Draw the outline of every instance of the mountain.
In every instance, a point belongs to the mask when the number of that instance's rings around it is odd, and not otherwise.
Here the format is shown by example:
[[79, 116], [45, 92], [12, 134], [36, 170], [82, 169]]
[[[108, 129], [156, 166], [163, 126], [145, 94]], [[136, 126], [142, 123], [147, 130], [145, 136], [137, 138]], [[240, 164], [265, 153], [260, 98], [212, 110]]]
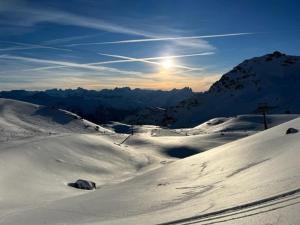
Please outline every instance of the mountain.
[[197, 94], [181, 102], [175, 106], [170, 107], [165, 110], [155, 111], [147, 109], [134, 116], [129, 117], [125, 120], [130, 123], [143, 124], [156, 124], [174, 127], [190, 127], [198, 125], [200, 123], [215, 117], [230, 116], [253, 113], [257, 112], [259, 106], [264, 105], [269, 108], [269, 113], [300, 113], [300, 92], [298, 91], [300, 87], [300, 56], [290, 56], [276, 51], [274, 53], [246, 60], [224, 75], [216, 82], [206, 92]]
[[[156, 126], [134, 126], [135, 135], [131, 136], [113, 131], [128, 125], [119, 123], [110, 124], [105, 128], [82, 119], [77, 115], [63, 110], [12, 100], [0, 99], [0, 173], [1, 177], [0, 192], [0, 225], [76, 224], [80, 225], [119, 224], [229, 224], [257, 224], [262, 225], [267, 223], [276, 225], [287, 224], [299, 224], [300, 162], [298, 157], [300, 140], [299, 133], [285, 134], [290, 127], [300, 129], [300, 119], [292, 119], [299, 115], [273, 115], [269, 117], [271, 128], [265, 131], [260, 132], [263, 128], [261, 115], [242, 115], [231, 118], [216, 118], [189, 129], [169, 129]], [[91, 191], [76, 189], [67, 184], [78, 179], [87, 179], [97, 182], [97, 189]], [[193, 155], [182, 155], [193, 150]], [[119, 144], [126, 138], [126, 142]]]
[[64, 109], [75, 113], [87, 119], [96, 123], [106, 123], [109, 121], [122, 121], [125, 117], [136, 114], [139, 111], [148, 108], [166, 108], [175, 105], [181, 101], [194, 95], [193, 91], [189, 88], [178, 89], [174, 89], [170, 91], [133, 89], [125, 87], [124, 88], [106, 89], [98, 91], [92, 90], [87, 90], [82, 88], [61, 90], [59, 89], [54, 89], [43, 91], [28, 91], [22, 90], [4, 91], [0, 92], [0, 97], [30, 102], [31, 103], [43, 105], [51, 107]]

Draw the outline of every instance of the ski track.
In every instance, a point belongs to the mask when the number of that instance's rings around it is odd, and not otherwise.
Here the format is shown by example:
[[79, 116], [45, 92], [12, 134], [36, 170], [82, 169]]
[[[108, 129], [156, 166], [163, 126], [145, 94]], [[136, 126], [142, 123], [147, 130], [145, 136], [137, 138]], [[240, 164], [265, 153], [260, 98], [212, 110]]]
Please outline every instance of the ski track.
[[230, 221], [244, 218], [264, 213], [277, 210], [283, 208], [298, 204], [300, 204], [300, 188], [298, 188], [293, 190], [256, 201], [225, 209], [200, 215], [168, 222], [157, 224], [159, 225], [163, 225], [184, 224], [186, 225], [191, 224], [216, 224]]

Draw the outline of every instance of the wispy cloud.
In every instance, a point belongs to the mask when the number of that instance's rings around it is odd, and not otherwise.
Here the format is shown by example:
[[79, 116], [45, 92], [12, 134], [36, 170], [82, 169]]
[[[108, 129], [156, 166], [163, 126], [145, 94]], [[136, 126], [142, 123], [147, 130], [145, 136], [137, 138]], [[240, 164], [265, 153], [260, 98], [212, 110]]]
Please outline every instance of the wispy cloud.
[[150, 74], [148, 79], [132, 77], [127, 76], [122, 79], [122, 83], [120, 83], [120, 78], [110, 76], [105, 78], [97, 76], [87, 76], [84, 72], [84, 74], [77, 73], [75, 77], [73, 71], [69, 74], [63, 73], [57, 73], [54, 75], [47, 70], [43, 76], [30, 74], [26, 75], [22, 75], [22, 77], [26, 76], [26, 82], [20, 82], [20, 77], [13, 78], [9, 77], [4, 79], [0, 79], [0, 90], [23, 89], [41, 90], [55, 87], [58, 88], [72, 88], [81, 87], [91, 89], [97, 89], [110, 88], [118, 86], [129, 86], [133, 88], [162, 89], [166, 90], [176, 88], [182, 88], [188, 86], [192, 88], [196, 91], [204, 91], [208, 89], [210, 85], [220, 78], [220, 76], [212, 74], [210, 75], [193, 77], [179, 76], [173, 76], [170, 78], [165, 78], [162, 76], [157, 76]]
[[[6, 5], [1, 12], [2, 16], [0, 23], [7, 26], [11, 25], [21, 27], [32, 27], [47, 22], [62, 25], [75, 26], [108, 32], [138, 36], [143, 37], [138, 39], [131, 39], [116, 41], [95, 42], [83, 43], [76, 43], [64, 45], [68, 47], [91, 45], [118, 44], [147, 42], [168, 41], [175, 45], [206, 50], [213, 50], [214, 46], [202, 39], [235, 36], [249, 35], [254, 33], [234, 33], [210, 35], [190, 36], [178, 35], [178, 30], [176, 35], [169, 31], [173, 29], [166, 29], [162, 29], [161, 25], [158, 25], [159, 29], [155, 29], [155, 26], [145, 26], [136, 21], [128, 22], [128, 19], [123, 19], [128, 23], [122, 24], [121, 18], [116, 22], [97, 17], [91, 17], [81, 14], [74, 13], [50, 7], [44, 8], [37, 7], [36, 5], [26, 3], [18, 2], [18, 7], [14, 4], [4, 4]], [[82, 36], [63, 38], [59, 38], [52, 40], [45, 41], [44, 44], [53, 44], [66, 43], [71, 41], [80, 40], [88, 37], [90, 35], [82, 35]], [[15, 49], [1, 49], [4, 51], [29, 49], [29, 47], [19, 47]], [[38, 48], [38, 46], [32, 46], [32, 48]], [[153, 30], [147, 30], [147, 28], [151, 28]], [[164, 30], [168, 31], [164, 34]], [[182, 35], [185, 31], [181, 31]]]
[[[3, 62], [0, 79], [32, 85], [42, 84], [50, 87], [62, 85], [67, 88], [75, 85], [97, 87], [104, 85], [110, 86], [127, 85], [135, 87], [159, 88], [180, 87], [177, 85], [196, 87], [196, 82], [200, 87], [205, 79], [198, 77], [206, 76], [207, 70], [203, 71], [197, 64], [185, 65], [173, 65], [176, 69], [162, 73], [163, 70], [156, 70], [151, 74], [141, 67], [136, 67], [142, 71], [122, 70], [127, 66], [114, 68], [103, 66], [108, 64], [139, 62], [153, 65], [155, 69], [162, 66], [160, 60], [167, 58], [180, 58], [212, 55], [215, 47], [209, 43], [209, 38], [220, 38], [250, 35], [254, 33], [231, 33], [208, 35], [197, 35], [192, 31], [181, 28], [188, 27], [195, 31], [195, 27], [189, 26], [183, 26], [178, 23], [165, 23], [153, 22], [152, 15], [143, 19], [141, 15], [139, 19], [121, 18], [115, 13], [110, 13], [108, 8], [108, 13], [102, 13], [102, 9], [89, 11], [86, 2], [82, 3], [82, 9], [78, 10], [73, 7], [67, 8], [65, 4], [59, 9], [52, 6], [60, 7], [60, 4], [41, 3], [37, 1], [11, 0], [0, 4], [0, 27], [10, 27], [16, 30], [24, 29], [32, 32], [20, 37], [9, 39], [0, 50], [0, 58]], [[141, 52], [147, 52], [150, 43], [158, 42], [159, 50], [175, 55], [140, 58], [128, 57], [133, 49], [118, 48], [118, 54], [114, 54], [113, 48], [118, 46], [100, 46], [107, 50], [98, 50], [92, 45], [113, 45], [131, 43], [145, 43], [149, 41], [149, 45], [133, 46], [141, 48]], [[99, 54], [109, 57], [107, 61], [97, 62], [97, 51], [108, 51], [107, 47], [112, 54]], [[50, 52], [46, 56], [44, 51], [28, 51], [34, 49], [46, 49], [67, 52], [62, 54]], [[12, 40], [36, 40], [37, 44], [14, 42], [8, 42]], [[17, 56], [11, 52], [24, 50], [23, 55], [31, 57]], [[105, 38], [94, 38], [105, 33]], [[76, 36], [65, 37], [65, 35], [72, 35], [75, 30]], [[177, 31], [169, 24], [176, 24]], [[186, 52], [182, 55], [175, 54], [179, 52]], [[195, 71], [195, 76], [189, 71]], [[121, 41], [114, 41], [117, 37]], [[213, 79], [207, 79], [209, 83]], [[45, 41], [47, 36], [50, 40]], [[91, 42], [96, 40], [99, 42]]]
[[[135, 20], [133, 21], [127, 18], [121, 19], [120, 17], [116, 23], [111, 20], [107, 20], [100, 18], [91, 17], [70, 12], [49, 7], [47, 8], [40, 8], [30, 4], [24, 4], [18, 3], [19, 7], [15, 7], [15, 4], [7, 4], [8, 6], [3, 9], [1, 13], [5, 16], [0, 20], [0, 25], [24, 27], [35, 27], [35, 26], [46, 22], [61, 25], [75, 26], [114, 33], [131, 35], [144, 37], [143, 42], [158, 39], [172, 39], [173, 43], [179, 46], [190, 47], [201, 49], [210, 50], [215, 49], [210, 44], [200, 38], [192, 40], [186, 41], [184, 37], [182, 38], [177, 37], [169, 38], [169, 36], [173, 36], [176, 34], [171, 31], [175, 30], [178, 36], [178, 29], [173, 29], [168, 26], [164, 28], [160, 25], [154, 26], [148, 26]], [[80, 37], [60, 38], [43, 42], [46, 44], [55, 44], [70, 41], [78, 40], [86, 37]], [[125, 40], [120, 42], [82, 43], [67, 45], [65, 46], [78, 46], [96, 44], [108, 44], [125, 43], [128, 41], [133, 42], [134, 40]], [[126, 21], [126, 24], [122, 24], [122, 21]], [[181, 33], [186, 32], [181, 29]], [[137, 40], [141, 39], [134, 39]]]
[[144, 58], [142, 59], [149, 60], [157, 60], [166, 59], [181, 58], [189, 57], [202, 56], [212, 55], [216, 53], [212, 52], [202, 52], [200, 53], [189, 54], [177, 55], [162, 56], [156, 57], [152, 57]]
[[43, 44], [49, 45], [58, 44], [62, 44], [67, 43], [73, 41], [85, 39], [95, 37], [100, 35], [98, 34], [88, 34], [90, 35], [85, 35], [75, 36], [60, 38], [48, 40], [43, 42]]
[[[80, 64], [78, 65], [84, 66], [82, 65], [89, 66], [95, 66], [108, 64], [123, 63], [139, 62], [148, 63], [144, 61], [155, 60], [169, 59], [178, 58], [192, 57], [201, 56], [212, 55], [215, 53], [213, 52], [204, 52], [200, 53], [189, 54], [179, 55], [161, 56], [157, 57], [139, 58], [126, 57], [122, 55], [122, 59], [118, 60], [113, 60], [97, 62], [92, 63]], [[30, 69], [26, 69], [25, 71], [40, 71], [47, 70], [65, 68], [72, 67], [74, 66], [66, 65], [61, 65], [57, 66], [48, 66], [38, 67]], [[185, 72], [190, 71], [199, 70], [200, 68], [195, 69], [195, 68], [184, 67], [187, 71]], [[116, 58], [116, 55], [103, 54], [99, 53], [101, 55], [103, 55]], [[150, 64], [160, 65], [160, 63], [157, 63], [153, 62]], [[121, 58], [121, 56], [118, 56], [118, 58]], [[130, 71], [128, 72], [132, 72], [134, 71]], [[183, 66], [179, 67], [182, 68], [182, 67]]]
[[[155, 26], [150, 26], [152, 30], [145, 29], [145, 26], [136, 21], [130, 21], [129, 23], [127, 18], [123, 21], [127, 21], [126, 24], [122, 24], [120, 17], [117, 22], [100, 18], [91, 17], [53, 8], [40, 8], [30, 4], [21, 4], [21, 2], [17, 8], [15, 4], [6, 4], [7, 6], [2, 10], [1, 14], [4, 18], [0, 18], [0, 25], [12, 27], [13, 26], [21, 30], [21, 29], [27, 28], [34, 29], [38, 25], [45, 23], [49, 23], [61, 25], [73, 26], [107, 32], [121, 34], [131, 35], [148, 38], [155, 38], [170, 35], [169, 30], [171, 29], [155, 29]], [[174, 40], [173, 43], [178, 46], [191, 47], [206, 50], [212, 50], [213, 48], [210, 44], [204, 41], [200, 40], [196, 42], [190, 42], [182, 40]], [[85, 35], [81, 37], [59, 38], [44, 42], [44, 44], [60, 44], [82, 39]], [[10, 50], [26, 50], [31, 48], [19, 47], [20, 48]], [[162, 30], [168, 33], [161, 32]], [[9, 51], [9, 49], [5, 50]]]
[[[90, 63], [90, 65], [94, 65], [109, 64], [116, 63], [135, 62], [143, 62], [151, 60], [156, 60], [169, 59], [179, 58], [192, 57], [201, 56], [212, 55], [215, 53], [213, 52], [204, 52], [200, 53], [188, 54], [178, 55], [162, 56], [154, 57], [136, 58], [124, 56], [110, 54], [98, 53], [99, 54], [105, 56], [113, 57], [114, 58], [119, 58], [123, 60], [115, 60], [92, 63]], [[160, 65], [160, 63], [155, 63], [154, 61], [155, 65]], [[145, 63], [150, 63], [148, 62], [147, 62]]]
[[[183, 73], [179, 75], [169, 74], [170, 75], [157, 73], [158, 74], [148, 74], [149, 79], [145, 80], [146, 79], [138, 79], [130, 77], [125, 78], [121, 81], [123, 86], [129, 86], [133, 88], [140, 88], [159, 89], [163, 89], [167, 90], [175, 88], [182, 88], [188, 86], [192, 88], [196, 91], [204, 91], [208, 89], [212, 84], [220, 78], [220, 75], [211, 74], [207, 74], [200, 76], [196, 76], [192, 77]], [[97, 83], [89, 82], [88, 87], [94, 89], [103, 88], [102, 83]], [[105, 81], [109, 82], [110, 86], [118, 86], [118, 79], [112, 77]]]
[[34, 44], [24, 43], [18, 42], [4, 41], [0, 41], [2, 43], [18, 45], [13, 47], [2, 48], [1, 47], [0, 52], [4, 52], [13, 51], [22, 50], [39, 49], [48, 49], [62, 51], [66, 51], [71, 52], [72, 50], [64, 48], [61, 48], [44, 45]]
[[[43, 64], [58, 65], [54, 68], [63, 68], [69, 67], [73, 68], [86, 69], [100, 72], [104, 72], [102, 71], [117, 73], [131, 75], [141, 75], [142, 73], [134, 71], [127, 71], [109, 67], [97, 66], [86, 64], [81, 64], [72, 62], [60, 61], [53, 60], [39, 59], [35, 58], [18, 56], [8, 55], [0, 55], [1, 59], [18, 60], [33, 63]], [[26, 69], [25, 71], [36, 70], [34, 69]], [[2, 71], [1, 73], [10, 72], [8, 71]], [[52, 68], [54, 67], [48, 67], [48, 68]]]
[[[126, 60], [131, 60], [137, 62], [141, 62], [149, 64], [153, 64], [155, 65], [162, 66], [162, 64], [158, 62], [149, 60], [150, 59], [144, 58], [136, 58], [119, 55], [106, 54], [100, 53], [99, 53], [100, 55], [107, 56], [115, 58], [118, 58]], [[173, 67], [187, 70], [191, 71], [198, 70], [203, 70], [203, 68], [193, 68], [186, 66], [184, 66], [176, 64], [177, 65], [173, 65]], [[157, 57], [155, 58], [151, 58], [153, 59], [157, 59]], [[161, 59], [164, 57], [158, 57]], [[165, 58], [167, 58], [166, 56]]]
[[226, 37], [235, 36], [250, 35], [254, 33], [231, 33], [227, 34], [222, 34], [210, 35], [194, 36], [174, 37], [164, 37], [152, 38], [134, 39], [115, 41], [103, 42], [99, 42], [81, 43], [65, 45], [68, 46], [73, 46], [92, 45], [96, 45], [115, 44], [133, 43], [148, 42], [167, 41], [176, 41], [183, 40], [202, 39], [213, 38]]
[[7, 25], [11, 25], [23, 27], [29, 27], [45, 22], [49, 22], [57, 24], [65, 25], [69, 25], [82, 27], [89, 28], [97, 30], [119, 33], [130, 34], [134, 35], [145, 36], [144, 31], [113, 23], [102, 19], [89, 17], [57, 9], [51, 8], [39, 8], [34, 5], [26, 4], [19, 2], [18, 7], [14, 4], [6, 4], [6, 7], [2, 9], [1, 13], [3, 17], [0, 21], [0, 24]]

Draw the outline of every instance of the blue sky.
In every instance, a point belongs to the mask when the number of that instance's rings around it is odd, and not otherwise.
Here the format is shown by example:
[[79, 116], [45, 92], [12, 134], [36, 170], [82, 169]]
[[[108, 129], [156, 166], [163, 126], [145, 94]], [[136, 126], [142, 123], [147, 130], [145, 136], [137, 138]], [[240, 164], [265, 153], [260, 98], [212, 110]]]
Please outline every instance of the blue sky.
[[0, 90], [23, 89], [71, 88], [82, 87], [93, 89], [111, 88], [124, 86], [160, 89], [170, 89], [188, 86], [197, 91], [205, 90], [224, 73], [245, 59], [269, 53], [277, 50], [293, 55], [299, 55], [300, 45], [300, 26], [299, 1], [277, 0], [154, 0], [70, 0], [66, 1], [58, 0], [47, 1], [39, 0], [10, 0], [0, 2]]

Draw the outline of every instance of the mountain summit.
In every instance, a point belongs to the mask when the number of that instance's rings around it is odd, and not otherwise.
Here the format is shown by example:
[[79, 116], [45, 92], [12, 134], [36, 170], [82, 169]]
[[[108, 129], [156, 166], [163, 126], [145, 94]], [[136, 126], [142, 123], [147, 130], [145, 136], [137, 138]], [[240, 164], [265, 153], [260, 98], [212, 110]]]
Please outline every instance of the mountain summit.
[[300, 85], [300, 57], [287, 55], [277, 51], [270, 54], [246, 60], [221, 77], [220, 79], [211, 86], [207, 92], [201, 93], [181, 102], [173, 107], [169, 107], [167, 110], [154, 113], [142, 112], [135, 117], [129, 119], [132, 123], [156, 124], [174, 127], [189, 127], [194, 126], [214, 117], [225, 116], [232, 116], [240, 114], [255, 113], [260, 104], [267, 104], [272, 109], [269, 113], [300, 113], [300, 107], [298, 103], [300, 99], [300, 95], [299, 91]]

